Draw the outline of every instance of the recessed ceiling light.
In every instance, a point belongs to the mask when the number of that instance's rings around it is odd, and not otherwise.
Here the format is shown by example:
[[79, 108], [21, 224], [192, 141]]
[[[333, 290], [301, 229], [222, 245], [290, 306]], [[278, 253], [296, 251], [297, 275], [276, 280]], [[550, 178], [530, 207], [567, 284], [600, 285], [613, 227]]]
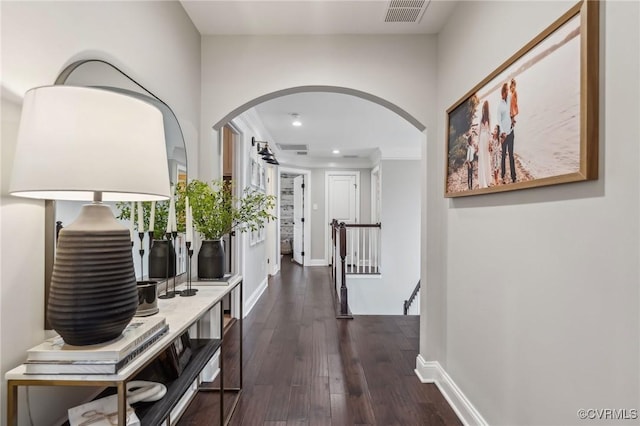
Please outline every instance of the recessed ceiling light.
[[293, 119], [292, 124], [293, 126], [298, 127], [302, 125], [301, 120], [300, 122], [299, 114], [295, 113], [291, 114], [291, 115]]
[[331, 152], [334, 154], [338, 154], [341, 152], [337, 149], [335, 149]]

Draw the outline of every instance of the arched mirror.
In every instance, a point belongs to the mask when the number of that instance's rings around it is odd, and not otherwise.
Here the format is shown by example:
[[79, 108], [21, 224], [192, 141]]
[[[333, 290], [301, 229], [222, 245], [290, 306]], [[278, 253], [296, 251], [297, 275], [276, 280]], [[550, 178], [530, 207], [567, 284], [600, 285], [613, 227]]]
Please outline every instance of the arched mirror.
[[[117, 92], [140, 99], [157, 107], [163, 115], [170, 181], [174, 185], [182, 181], [187, 182], [187, 161], [185, 144], [183, 134], [177, 118], [169, 106], [139, 83], [113, 65], [103, 60], [89, 59], [75, 62], [71, 64], [62, 71], [56, 80], [55, 84], [64, 85], [96, 87]], [[49, 288], [55, 251], [56, 234], [59, 227], [72, 222], [77, 215], [84, 202], [60, 201], [46, 201], [45, 276], [45, 311], [48, 301]], [[175, 271], [176, 275], [183, 274], [186, 270], [186, 253], [184, 253], [183, 244], [176, 244], [175, 252], [176, 256]], [[136, 269], [136, 276], [140, 277], [148, 275], [147, 265], [148, 249], [142, 259], [134, 255], [134, 265]], [[116, 216], [120, 213], [114, 202], [112, 207]], [[45, 322], [45, 328], [50, 328]], [[144, 175], [139, 178], [144, 179]]]

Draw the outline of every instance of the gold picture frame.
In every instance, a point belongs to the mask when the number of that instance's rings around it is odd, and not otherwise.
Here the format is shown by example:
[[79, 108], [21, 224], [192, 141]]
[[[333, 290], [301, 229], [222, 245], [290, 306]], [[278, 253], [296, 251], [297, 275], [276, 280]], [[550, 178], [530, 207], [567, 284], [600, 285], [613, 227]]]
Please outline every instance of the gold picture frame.
[[444, 195], [448, 198], [507, 191], [572, 182], [598, 179], [599, 27], [599, 0], [583, 0], [564, 14], [478, 84], [447, 110]]

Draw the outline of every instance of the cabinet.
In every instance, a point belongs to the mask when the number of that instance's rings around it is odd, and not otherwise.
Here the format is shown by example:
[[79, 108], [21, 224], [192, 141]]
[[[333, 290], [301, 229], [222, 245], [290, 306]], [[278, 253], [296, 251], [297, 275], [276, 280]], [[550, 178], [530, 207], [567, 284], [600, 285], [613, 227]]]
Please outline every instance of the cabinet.
[[[193, 286], [199, 290], [195, 296], [158, 300], [159, 314], [165, 317], [169, 327], [168, 333], [116, 374], [102, 375], [39, 375], [25, 374], [25, 364], [21, 365], [6, 373], [7, 385], [7, 426], [17, 426], [18, 390], [19, 386], [86, 386], [115, 388], [118, 395], [118, 424], [126, 425], [126, 384], [151, 363], [177, 339], [194, 324], [198, 324], [198, 336], [191, 341], [192, 357], [180, 376], [169, 384], [165, 397], [155, 403], [146, 405], [136, 412], [143, 425], [171, 424], [170, 413], [199, 375], [213, 354], [224, 346], [222, 301], [225, 296], [237, 292], [239, 303], [238, 321], [239, 321], [240, 344], [238, 356], [242, 359], [242, 306], [243, 294], [242, 277], [236, 274], [222, 282], [207, 283], [194, 282]], [[219, 312], [220, 338], [200, 338], [199, 320], [217, 306]], [[220, 425], [225, 424], [233, 413], [233, 409], [226, 420], [224, 417], [224, 367], [221, 355], [219, 362]], [[242, 371], [240, 366], [240, 387], [232, 390], [236, 393], [235, 406], [242, 390]]]

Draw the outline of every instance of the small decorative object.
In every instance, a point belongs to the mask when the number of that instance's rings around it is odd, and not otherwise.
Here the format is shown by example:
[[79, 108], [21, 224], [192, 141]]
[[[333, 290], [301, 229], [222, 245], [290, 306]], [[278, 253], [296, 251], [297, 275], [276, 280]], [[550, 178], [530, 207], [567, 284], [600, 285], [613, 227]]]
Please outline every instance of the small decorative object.
[[190, 206], [188, 197], [185, 197], [185, 202], [186, 206], [185, 210], [186, 222], [186, 240], [185, 244], [187, 252], [188, 257], [187, 264], [187, 289], [181, 292], [181, 296], [186, 297], [194, 296], [197, 292], [197, 289], [192, 289], [191, 268], [191, 263], [193, 252], [191, 247], [193, 238], [193, 215], [192, 210]]
[[235, 230], [242, 232], [261, 229], [269, 220], [275, 219], [271, 212], [275, 205], [275, 196], [266, 194], [249, 188], [245, 189], [241, 198], [233, 196], [233, 185], [232, 181], [215, 180], [210, 183], [197, 180], [193, 180], [186, 185], [179, 185], [178, 190], [179, 211], [183, 210], [186, 198], [188, 196], [192, 214], [193, 227], [204, 237], [198, 256], [198, 278], [203, 280], [220, 278], [224, 276], [224, 247], [221, 240], [223, 236]]
[[159, 309], [157, 305], [157, 281], [137, 281], [138, 298], [139, 304], [135, 316], [148, 316], [153, 315], [159, 312]]
[[191, 266], [193, 251], [191, 247], [192, 242], [186, 241], [186, 245], [188, 257], [187, 264], [187, 289], [181, 292], [181, 296], [185, 297], [194, 296], [198, 290], [192, 288], [192, 275]]
[[[69, 409], [68, 414], [70, 426], [112, 426], [118, 424], [118, 410], [117, 395], [112, 395], [107, 397], [101, 398]], [[127, 402], [126, 406], [127, 414], [127, 426], [140, 426], [140, 421], [133, 410]]]
[[139, 402], [154, 402], [163, 398], [167, 392], [166, 386], [162, 383], [140, 380], [134, 380], [127, 383], [126, 387], [127, 391], [127, 402], [132, 405]]
[[455, 197], [506, 191], [594, 179], [598, 177], [599, 15], [600, 2], [584, 0], [572, 8], [521, 49], [447, 110], [447, 159], [445, 181], [445, 197]]
[[[182, 292], [176, 290], [176, 277], [174, 273], [173, 280], [172, 291], [174, 295], [178, 295]], [[178, 268], [177, 267], [175, 263], [177, 258], [177, 254], [175, 252], [177, 244], [174, 244], [174, 269]], [[172, 233], [173, 240], [177, 242], [178, 241], [177, 236], [177, 231], [174, 230]]]
[[25, 94], [9, 192], [13, 195], [32, 198], [67, 200], [93, 200], [92, 204], [85, 205], [76, 221], [60, 231], [54, 263], [47, 312], [49, 323], [67, 343], [75, 345], [96, 344], [118, 338], [138, 309], [138, 298], [131, 246], [132, 233], [116, 221], [110, 208], [101, 201], [163, 200], [169, 198], [169, 179], [162, 113], [154, 106], [129, 96], [97, 88], [66, 86], [50, 86], [32, 89]]

